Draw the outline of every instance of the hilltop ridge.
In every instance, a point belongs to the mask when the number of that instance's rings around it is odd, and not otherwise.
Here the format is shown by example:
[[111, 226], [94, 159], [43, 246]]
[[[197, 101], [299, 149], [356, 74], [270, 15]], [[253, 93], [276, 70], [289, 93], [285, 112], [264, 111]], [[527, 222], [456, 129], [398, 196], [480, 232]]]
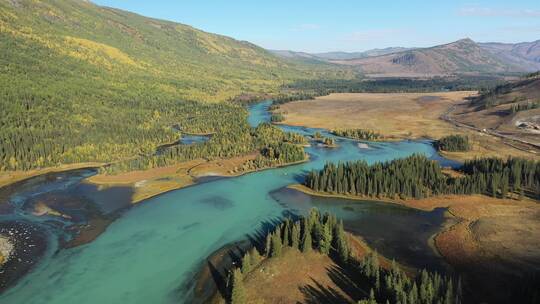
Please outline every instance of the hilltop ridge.
[[342, 52], [312, 53], [288, 51], [270, 51], [279, 56], [290, 58], [307, 58], [342, 65], [355, 67], [367, 76], [398, 77], [425, 77], [444, 76], [460, 74], [500, 74], [534, 72], [540, 69], [540, 41], [513, 44], [497, 43], [477, 43], [468, 37], [450, 43], [424, 48], [391, 47], [382, 49], [375, 49], [362, 52]]

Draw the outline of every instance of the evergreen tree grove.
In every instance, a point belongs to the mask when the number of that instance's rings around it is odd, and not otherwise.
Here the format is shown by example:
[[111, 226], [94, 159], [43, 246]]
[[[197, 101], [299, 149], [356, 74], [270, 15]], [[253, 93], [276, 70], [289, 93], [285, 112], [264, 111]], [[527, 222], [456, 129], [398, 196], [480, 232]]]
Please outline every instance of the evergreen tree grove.
[[489, 194], [495, 197], [506, 197], [509, 193], [519, 191], [515, 195], [521, 194], [518, 189], [524, 189], [523, 193], [535, 197], [540, 197], [540, 162], [516, 158], [510, 158], [506, 161], [496, 158], [478, 159], [465, 162], [461, 169], [463, 176], [453, 177], [444, 174], [439, 164], [421, 155], [415, 155], [405, 158], [383, 163], [376, 163], [370, 166], [364, 161], [360, 161], [334, 164], [332, 163], [326, 164], [322, 170], [310, 172], [306, 177], [305, 185], [314, 191], [371, 197], [384, 197], [393, 198], [398, 196], [404, 199], [411, 198], [420, 199], [434, 195], [449, 194]]

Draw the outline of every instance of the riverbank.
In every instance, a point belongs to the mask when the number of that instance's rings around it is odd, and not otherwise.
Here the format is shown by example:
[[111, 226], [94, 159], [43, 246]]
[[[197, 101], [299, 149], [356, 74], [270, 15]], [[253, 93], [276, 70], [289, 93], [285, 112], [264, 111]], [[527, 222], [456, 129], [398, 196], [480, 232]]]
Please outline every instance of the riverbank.
[[[447, 195], [417, 200], [382, 199], [318, 193], [302, 185], [293, 185], [288, 187], [310, 195], [325, 197], [336, 197], [363, 201], [370, 200], [402, 205], [408, 207], [428, 211], [438, 208], [447, 208], [448, 213], [455, 218], [454, 223], [445, 226], [433, 237], [433, 244], [438, 253], [457, 271], [462, 274], [469, 291], [476, 290], [469, 294], [478, 296], [477, 300], [485, 299], [480, 296], [489, 296], [490, 292], [496, 285], [502, 287], [510, 282], [515, 276], [533, 269], [540, 269], [540, 245], [537, 241], [540, 237], [540, 204], [536, 201], [528, 199], [521, 201], [513, 199], [500, 199], [479, 195]], [[489, 282], [485, 281], [486, 276], [493, 277]]]
[[0, 171], [0, 188], [31, 178], [49, 173], [56, 173], [73, 170], [79, 169], [94, 168], [100, 167], [104, 165], [104, 163], [94, 162], [86, 162], [88, 163], [83, 163], [67, 164], [54, 167], [51, 167], [26, 171]]
[[254, 169], [247, 169], [243, 167], [245, 163], [256, 159], [259, 153], [252, 153], [247, 155], [226, 159], [209, 161], [202, 159], [190, 161], [167, 167], [156, 168], [143, 171], [136, 171], [115, 175], [109, 175], [101, 174], [93, 176], [87, 179], [86, 182], [104, 188], [120, 186], [129, 187], [134, 191], [130, 201], [135, 204], [150, 198], [167, 192], [196, 184], [201, 179], [208, 177], [235, 177], [255, 172], [282, 167], [295, 165], [309, 161], [308, 155], [304, 160], [296, 162], [281, 164], [269, 167]]

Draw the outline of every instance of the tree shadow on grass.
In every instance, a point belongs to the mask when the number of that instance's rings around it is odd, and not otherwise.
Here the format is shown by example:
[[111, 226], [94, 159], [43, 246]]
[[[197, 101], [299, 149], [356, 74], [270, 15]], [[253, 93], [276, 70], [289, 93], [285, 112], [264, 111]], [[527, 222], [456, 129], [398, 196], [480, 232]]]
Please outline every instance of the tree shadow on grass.
[[371, 288], [375, 288], [373, 280], [365, 276], [361, 271], [358, 265], [353, 262], [346, 263], [340, 262], [336, 256], [330, 255], [335, 264], [330, 266], [326, 267], [327, 275], [337, 288], [326, 287], [322, 286], [312, 278], [314, 285], [309, 285], [300, 287], [300, 291], [305, 295], [305, 303], [350, 303], [350, 298], [355, 303], [360, 300], [368, 298]]
[[333, 288], [324, 286], [312, 278], [311, 279], [313, 283], [305, 286], [299, 287], [300, 291], [304, 294], [304, 304], [328, 304], [347, 303], [352, 303], [337, 290]]
[[365, 298], [369, 296], [369, 288], [364, 287], [369, 286], [369, 282], [365, 281], [365, 278], [358, 278], [356, 274], [352, 271], [347, 269], [340, 266], [332, 266], [327, 268], [327, 272], [329, 277], [336, 286], [338, 286], [340, 290], [352, 299], [356, 301]]

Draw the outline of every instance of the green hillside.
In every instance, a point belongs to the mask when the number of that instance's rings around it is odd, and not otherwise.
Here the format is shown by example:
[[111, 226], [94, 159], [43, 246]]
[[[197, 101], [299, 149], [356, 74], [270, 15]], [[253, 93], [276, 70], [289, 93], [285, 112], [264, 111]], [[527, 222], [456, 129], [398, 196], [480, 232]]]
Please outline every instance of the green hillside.
[[520, 80], [516, 81], [506, 82], [488, 90], [481, 91], [481, 94], [472, 101], [472, 105], [476, 106], [479, 110], [491, 108], [504, 104], [513, 104], [513, 106], [525, 105], [528, 103], [540, 103], [540, 71], [523, 76]]
[[[60, 164], [93, 161], [107, 162], [152, 153], [159, 144], [172, 141], [179, 136], [171, 127], [177, 123], [183, 132], [216, 133], [208, 145], [226, 141], [233, 145], [237, 136], [246, 140], [249, 131], [247, 125], [233, 126], [239, 121], [245, 120], [246, 110], [230, 103], [208, 104], [227, 100], [242, 93], [277, 93], [282, 85], [301, 79], [311, 79], [323, 73], [328, 77], [335, 72], [330, 66], [309, 66], [281, 60], [263, 49], [249, 43], [197, 30], [186, 25], [148, 18], [120, 10], [100, 7], [84, 0], [0, 0], [0, 109], [0, 170], [23, 170]], [[220, 156], [240, 153], [229, 147], [228, 151], [213, 153]]]

